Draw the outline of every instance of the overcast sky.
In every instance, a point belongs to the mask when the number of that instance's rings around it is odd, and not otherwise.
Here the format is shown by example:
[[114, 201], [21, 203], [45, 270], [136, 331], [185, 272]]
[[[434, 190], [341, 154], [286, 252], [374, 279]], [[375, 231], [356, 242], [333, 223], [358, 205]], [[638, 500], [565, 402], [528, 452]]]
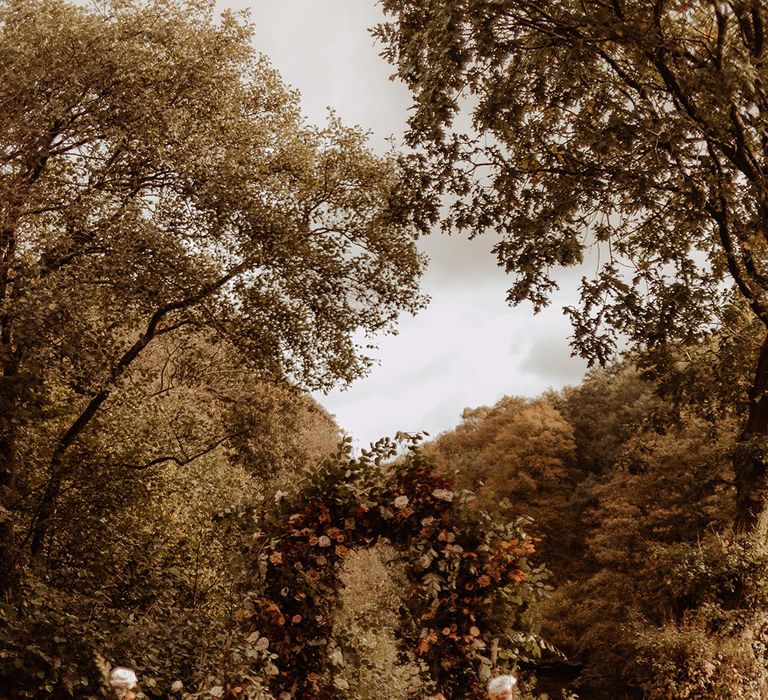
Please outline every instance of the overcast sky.
[[[562, 291], [549, 309], [534, 317], [530, 305], [510, 309], [503, 300], [511, 281], [496, 265], [490, 253], [492, 234], [486, 234], [470, 242], [463, 237], [433, 234], [420, 245], [432, 260], [422, 286], [432, 300], [428, 308], [415, 317], [405, 316], [400, 321], [398, 335], [378, 339], [378, 363], [369, 376], [354, 383], [349, 389], [315, 397], [335, 416], [339, 425], [362, 447], [384, 435], [425, 430], [434, 435], [458, 424], [463, 408], [493, 404], [504, 395], [534, 396], [545, 390], [579, 382], [585, 370], [584, 361], [570, 357], [569, 326], [561, 311], [562, 304], [571, 302], [578, 274], [568, 274]], [[325, 123], [327, 107], [332, 107], [346, 124], [357, 124], [372, 131], [371, 146], [383, 152], [390, 136], [402, 136], [409, 102], [405, 87], [388, 79], [392, 70], [381, 58], [367, 30], [383, 17], [373, 0], [235, 0], [221, 6], [251, 9], [256, 48], [268, 56], [288, 84], [300, 90], [305, 115], [313, 123]]]

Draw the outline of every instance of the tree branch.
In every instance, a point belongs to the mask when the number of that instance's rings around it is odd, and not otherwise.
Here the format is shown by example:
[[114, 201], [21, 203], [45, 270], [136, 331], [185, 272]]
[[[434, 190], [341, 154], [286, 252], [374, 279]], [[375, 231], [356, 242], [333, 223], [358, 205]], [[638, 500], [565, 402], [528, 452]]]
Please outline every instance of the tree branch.
[[165, 463], [173, 462], [179, 466], [184, 466], [215, 450], [226, 441], [233, 438], [241, 436], [245, 433], [241, 433], [227, 434], [216, 440], [205, 448], [190, 456], [177, 457], [173, 455], [157, 457], [143, 464], [121, 464], [118, 466], [133, 470], [142, 470]]
[[710, 215], [717, 225], [720, 240], [726, 258], [726, 262], [730, 273], [740, 291], [755, 313], [764, 325], [768, 326], [768, 308], [748, 282], [743, 273], [734, 249], [727, 210], [727, 200], [721, 192], [718, 199], [718, 206], [709, 201], [705, 206]]
[[161, 306], [153, 313], [144, 332], [123, 355], [114, 366], [104, 387], [92, 397], [84, 409], [60, 438], [53, 452], [50, 464], [51, 479], [42, 498], [33, 525], [31, 551], [36, 557], [41, 551], [49, 520], [54, 511], [56, 501], [61, 485], [61, 480], [66, 471], [63, 464], [64, 455], [75, 440], [95, 416], [102, 405], [110, 395], [116, 381], [162, 329], [157, 327], [168, 314], [193, 306], [226, 284], [248, 267], [248, 262], [242, 262], [224, 275], [203, 287], [196, 293], [186, 298]]

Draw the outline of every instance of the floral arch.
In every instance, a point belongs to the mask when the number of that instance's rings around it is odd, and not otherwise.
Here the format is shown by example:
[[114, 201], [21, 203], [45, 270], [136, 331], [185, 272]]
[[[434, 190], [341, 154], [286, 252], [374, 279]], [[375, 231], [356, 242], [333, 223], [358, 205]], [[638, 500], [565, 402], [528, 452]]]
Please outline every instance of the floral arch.
[[503, 665], [538, 655], [547, 645], [532, 631], [534, 603], [547, 591], [545, 570], [529, 563], [535, 546], [518, 523], [499, 523], [475, 506], [474, 497], [468, 492], [455, 493], [450, 480], [438, 474], [418, 446], [420, 436], [398, 435], [399, 444], [405, 443], [404, 454], [398, 455], [398, 444], [385, 438], [355, 459], [349, 441], [301, 483], [296, 495], [282, 501], [279, 508], [264, 509], [252, 549], [253, 579], [249, 603], [243, 615], [247, 630], [267, 638], [274, 657], [269, 683], [273, 694], [298, 700], [324, 700], [355, 695], [334, 684], [334, 672], [328, 656], [339, 589], [339, 573], [350, 550], [370, 547], [384, 538], [397, 549], [406, 566], [408, 586], [402, 624], [397, 634], [403, 658], [423, 660], [427, 685], [449, 698], [478, 697], [495, 656]]

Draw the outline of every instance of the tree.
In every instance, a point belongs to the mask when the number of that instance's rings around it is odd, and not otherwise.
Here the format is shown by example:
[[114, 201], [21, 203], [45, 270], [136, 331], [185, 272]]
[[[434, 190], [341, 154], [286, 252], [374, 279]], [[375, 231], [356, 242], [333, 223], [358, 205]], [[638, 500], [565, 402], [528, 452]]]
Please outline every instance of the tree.
[[[587, 484], [592, 505], [582, 516], [586, 529], [583, 575], [564, 583], [543, 606], [544, 631], [550, 641], [584, 666], [578, 682], [588, 697], [655, 697], [647, 680], [653, 676], [652, 670], [668, 662], [671, 669], [654, 680], [663, 685], [687, 674], [686, 664], [671, 645], [664, 650], [665, 629], [696, 629], [701, 653], [718, 666], [727, 667], [729, 644], [706, 604], [716, 602], [720, 609], [730, 608], [734, 617], [744, 621], [744, 627], [759, 636], [762, 625], [753, 625], [752, 609], [747, 600], [739, 600], [748, 611], [735, 604], [740, 580], [759, 580], [748, 564], [751, 556], [716, 582], [714, 572], [726, 572], [735, 561], [724, 552], [721, 561], [710, 550], [706, 566], [695, 562], [720, 537], [713, 535], [730, 521], [734, 505], [729, 477], [728, 447], [734, 436], [733, 420], [714, 424], [685, 413], [663, 432], [641, 425], [626, 439], [624, 449], [615, 455], [615, 461], [604, 469], [602, 482]], [[657, 657], [640, 660], [641, 638], [656, 645]], [[626, 384], [626, 373], [613, 376], [619, 386]], [[706, 589], [709, 600], [692, 593], [698, 588]], [[709, 611], [713, 625], [702, 626]], [[596, 434], [598, 445], [604, 444], [602, 431]], [[713, 693], [689, 697], [721, 697]], [[754, 656], [760, 657], [759, 645], [754, 645]], [[683, 691], [671, 691], [675, 698]]]
[[[93, 697], [98, 677], [93, 654], [132, 666], [140, 675], [144, 691], [151, 697], [164, 697], [174, 681], [182, 681], [186, 692], [204, 693], [222, 683], [225, 674], [246, 674], [256, 652], [238, 632], [234, 614], [242, 603], [243, 570], [242, 541], [223, 516], [239, 506], [253, 504], [275, 489], [275, 471], [286, 482], [290, 461], [291, 478], [310, 470], [338, 443], [339, 429], [319, 405], [293, 388], [261, 383], [245, 371], [240, 356], [222, 343], [211, 344], [193, 333], [180, 332], [159, 337], [127, 371], [126, 385], [104, 406], [92, 427], [71, 449], [72, 467], [64, 477], [38, 570], [23, 570], [8, 604], [0, 603], [0, 648], [8, 652], [0, 666], [0, 685], [19, 697]], [[23, 427], [17, 456], [28, 467], [19, 481], [21, 491], [45, 480], [47, 464], [35, 456], [58, 423], [56, 416]], [[26, 533], [37, 506], [32, 494], [13, 510], [17, 531]]]
[[[34, 557], [42, 552], [64, 481], [76, 465], [71, 452], [87, 434], [95, 432], [106, 408], [142, 377], [134, 369], [140, 356], [160, 339], [194, 331], [237, 350], [244, 364], [261, 377], [317, 388], [352, 379], [370, 364], [355, 335], [391, 330], [399, 313], [420, 308], [417, 280], [424, 264], [414, 245], [416, 233], [393, 204], [398, 175], [393, 158], [372, 155], [360, 130], [342, 126], [332, 115], [326, 128], [308, 127], [300, 116], [297, 94], [285, 88], [276, 72], [251, 48], [249, 26], [231, 14], [214, 21], [212, 2], [108, 2], [88, 8], [56, 0], [11, 0], [0, 7], [0, 392], [0, 590], [7, 589], [13, 564], [27, 547]], [[22, 498], [37, 500], [30, 533], [13, 535], [14, 510]], [[26, 430], [44, 418], [49, 431], [19, 459]], [[32, 473], [39, 479], [20, 494], [20, 478]]]
[[581, 469], [597, 475], [604, 473], [609, 470], [633, 433], [643, 424], [666, 418], [671, 409], [667, 408], [657, 395], [658, 387], [643, 378], [631, 357], [622, 362], [613, 364], [605, 368], [595, 368], [589, 371], [581, 384], [575, 387], [567, 387], [549, 398], [572, 427], [576, 448], [576, 458]]
[[[768, 166], [766, 28], [768, 11], [760, 0], [460, 0], [383, 0], [383, 6], [393, 19], [377, 29], [385, 54], [414, 93], [415, 110], [410, 120], [409, 144], [424, 147], [412, 157], [411, 189], [420, 188], [423, 201], [415, 216], [423, 227], [438, 219], [442, 194], [455, 196], [443, 224], [479, 232], [492, 227], [503, 236], [494, 248], [499, 264], [517, 277], [507, 297], [514, 304], [529, 299], [539, 310], [556, 287], [552, 269], [582, 263], [590, 246], [600, 249], [595, 272], [582, 280], [579, 306], [566, 309], [574, 325], [573, 348], [593, 361], [606, 362], [622, 336], [637, 348], [663, 353], [666, 349], [694, 345], [721, 320], [731, 285], [760, 326], [760, 346], [754, 362], [748, 413], [735, 450], [738, 530], [765, 532], [768, 473], [765, 450], [768, 427], [768, 249], [768, 190], [765, 175]], [[452, 131], [456, 115], [470, 108], [475, 135]]]
[[[444, 472], [455, 478], [458, 485], [476, 493], [481, 506], [497, 517], [532, 517], [531, 534], [544, 536], [540, 549], [548, 566], [558, 575], [571, 569], [578, 525], [575, 516], [578, 512], [573, 503], [574, 488], [581, 474], [575, 464], [575, 445], [572, 428], [547, 399], [528, 400], [518, 397], [504, 397], [494, 406], [464, 410], [461, 424], [452, 431], [441, 434], [433, 444], [437, 463]], [[559, 566], [564, 560], [568, 566]]]

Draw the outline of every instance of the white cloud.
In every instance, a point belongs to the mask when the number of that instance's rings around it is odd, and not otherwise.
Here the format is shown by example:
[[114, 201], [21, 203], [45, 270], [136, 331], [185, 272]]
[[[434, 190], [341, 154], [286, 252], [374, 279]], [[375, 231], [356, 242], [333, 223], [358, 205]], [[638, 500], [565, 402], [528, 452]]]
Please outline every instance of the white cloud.
[[452, 428], [459, 420], [463, 407], [493, 404], [505, 394], [534, 396], [549, 388], [580, 381], [585, 363], [570, 356], [566, 338], [570, 329], [557, 307], [535, 316], [527, 308], [510, 309], [503, 301], [503, 290], [496, 286], [478, 287], [458, 287], [435, 294], [431, 306], [417, 317], [402, 320], [399, 335], [381, 339], [378, 354], [381, 363], [368, 377], [353, 384], [351, 388], [317, 397], [336, 417], [340, 425], [353, 435], [361, 447], [383, 435], [393, 435], [397, 430], [412, 431], [426, 430], [433, 434]]

